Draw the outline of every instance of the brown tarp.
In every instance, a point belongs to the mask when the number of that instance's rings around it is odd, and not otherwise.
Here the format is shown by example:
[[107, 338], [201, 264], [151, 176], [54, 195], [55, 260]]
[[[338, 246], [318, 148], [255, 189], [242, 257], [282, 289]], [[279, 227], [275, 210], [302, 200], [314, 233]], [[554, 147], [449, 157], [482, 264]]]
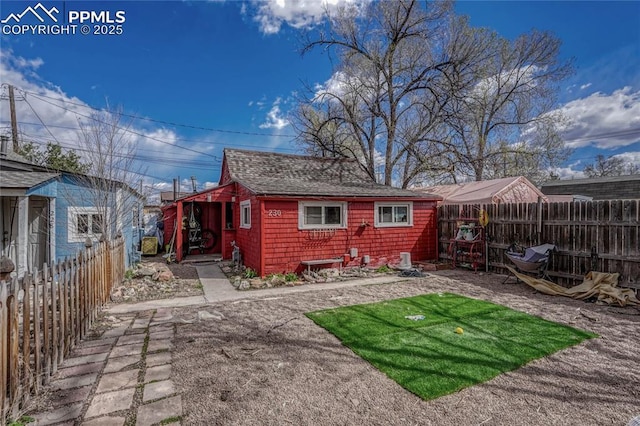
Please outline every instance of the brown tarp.
[[635, 305], [640, 305], [640, 301], [636, 298], [634, 290], [628, 288], [624, 289], [617, 287], [619, 277], [618, 273], [589, 272], [585, 277], [583, 283], [570, 288], [566, 288], [552, 282], [519, 273], [512, 268], [507, 266], [508, 269], [518, 278], [541, 293], [564, 296], [584, 300], [596, 297], [599, 302], [610, 304], [616, 304], [620, 306]]

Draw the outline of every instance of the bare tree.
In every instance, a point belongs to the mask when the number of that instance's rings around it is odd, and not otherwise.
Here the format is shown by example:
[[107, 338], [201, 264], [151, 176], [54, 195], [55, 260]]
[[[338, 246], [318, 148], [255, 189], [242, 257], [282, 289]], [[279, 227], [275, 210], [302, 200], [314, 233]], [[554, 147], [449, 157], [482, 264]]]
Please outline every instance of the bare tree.
[[339, 67], [335, 70], [331, 83], [301, 102], [293, 121], [300, 135], [299, 139], [305, 150], [316, 154], [357, 158], [372, 179], [390, 185], [406, 187], [423, 172], [436, 169], [447, 170], [451, 164], [437, 160], [443, 154], [441, 145], [437, 148], [444, 110], [453, 93], [465, 84], [466, 64], [477, 60], [484, 53], [474, 42], [475, 36], [463, 20], [454, 16], [450, 2], [432, 2], [426, 11], [416, 0], [371, 2], [362, 15], [357, 15], [353, 9], [345, 8], [330, 18], [329, 30], [306, 44], [305, 51], [318, 47], [333, 49], [339, 56]]
[[596, 177], [617, 176], [636, 174], [640, 173], [640, 165], [627, 161], [623, 157], [615, 156], [610, 156], [606, 158], [602, 155], [597, 155], [595, 162], [587, 165], [583, 170], [586, 176], [590, 178]]
[[141, 195], [137, 189], [146, 171], [136, 159], [137, 140], [130, 131], [130, 124], [122, 120], [122, 110], [119, 108], [114, 110], [110, 109], [92, 113], [89, 119], [80, 122], [79, 145], [85, 160], [91, 167], [87, 174], [73, 175], [76, 185], [82, 186], [82, 190], [73, 189], [74, 194], [67, 194], [67, 198], [75, 203], [74, 212], [75, 228], [78, 234], [111, 239], [123, 230], [123, 226], [139, 219], [140, 206], [139, 202]]
[[462, 90], [448, 106], [447, 125], [452, 131], [452, 151], [457, 175], [480, 180], [489, 177], [498, 177], [522, 174], [522, 164], [542, 166], [551, 162], [555, 164], [567, 158], [569, 152], [558, 135], [557, 128], [562, 119], [554, 110], [558, 83], [569, 75], [573, 69], [571, 63], [559, 61], [560, 40], [547, 32], [532, 31], [510, 41], [488, 31], [480, 44], [491, 54], [485, 60], [471, 64], [475, 69], [475, 84]]

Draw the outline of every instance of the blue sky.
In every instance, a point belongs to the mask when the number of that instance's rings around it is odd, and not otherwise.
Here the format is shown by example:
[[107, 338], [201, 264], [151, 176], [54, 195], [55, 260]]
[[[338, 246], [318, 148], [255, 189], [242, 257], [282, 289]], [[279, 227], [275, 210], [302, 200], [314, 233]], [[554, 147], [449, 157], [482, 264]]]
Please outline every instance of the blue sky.
[[[77, 33], [61, 35], [17, 34], [3, 28], [0, 49], [0, 81], [18, 88], [17, 115], [23, 137], [42, 142], [54, 138], [64, 146], [74, 147], [78, 120], [91, 111], [88, 107], [103, 108], [106, 104], [122, 106], [127, 114], [148, 119], [131, 118], [132, 137], [139, 142], [139, 155], [148, 161], [148, 182], [165, 189], [174, 177], [196, 176], [200, 188], [217, 181], [223, 146], [295, 153], [294, 132], [285, 119], [299, 92], [331, 79], [333, 67], [330, 56], [319, 50], [300, 56], [302, 29], [321, 21], [322, 2], [307, 2], [306, 7], [290, 0], [267, 0], [258, 2], [222, 1], [131, 1], [127, 2], [41, 1], [45, 9], [57, 8], [59, 17], [73, 11], [108, 11], [112, 20], [118, 11], [124, 11], [122, 34], [102, 35]], [[579, 171], [598, 154], [623, 156], [630, 161], [640, 162], [640, 2], [600, 2], [596, 1], [526, 2], [463, 1], [456, 4], [458, 13], [469, 15], [472, 26], [491, 27], [510, 39], [533, 28], [552, 31], [563, 41], [561, 56], [575, 59], [576, 73], [561, 88], [559, 105], [573, 120], [565, 135], [569, 144], [577, 149], [569, 162], [559, 172], [563, 177], [580, 176]], [[4, 19], [39, 3], [35, 1], [1, 2], [0, 17]], [[9, 117], [6, 89], [3, 85], [0, 116], [0, 132], [7, 134]], [[34, 15], [26, 14], [19, 23], [38, 24]], [[344, 0], [330, 0], [329, 7]]]

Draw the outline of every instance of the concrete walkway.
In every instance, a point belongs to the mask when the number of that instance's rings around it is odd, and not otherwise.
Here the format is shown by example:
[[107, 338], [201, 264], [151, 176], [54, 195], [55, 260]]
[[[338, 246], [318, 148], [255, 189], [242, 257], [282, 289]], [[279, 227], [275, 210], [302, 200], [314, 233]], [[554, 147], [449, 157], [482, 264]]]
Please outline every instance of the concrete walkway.
[[64, 361], [51, 381], [49, 389], [52, 393], [49, 398], [53, 405], [50, 410], [29, 415], [35, 418], [37, 425], [54, 425], [121, 426], [125, 423], [146, 426], [157, 424], [180, 424], [182, 413], [182, 397], [176, 393], [171, 378], [171, 352], [173, 345], [174, 330], [171, 309], [164, 308], [156, 311], [147, 311], [123, 315], [118, 318], [118, 325], [106, 331], [98, 338], [81, 342]]
[[171, 377], [171, 354], [175, 332], [172, 309], [177, 307], [194, 306], [246, 299], [269, 298], [288, 294], [403, 281], [412, 279], [389, 276], [340, 282], [255, 290], [237, 291], [215, 263], [196, 266], [198, 275], [203, 286], [204, 295], [109, 306], [104, 312], [113, 317], [116, 326], [106, 331], [97, 338], [81, 342], [63, 362], [50, 382], [52, 407], [48, 410], [30, 415], [36, 419], [38, 425], [55, 425], [120, 426], [134, 424], [139, 426], [164, 425], [179, 425], [183, 414], [181, 396], [176, 393]]
[[385, 276], [372, 278], [358, 279], [329, 283], [313, 284], [291, 287], [280, 287], [265, 289], [239, 291], [234, 288], [221, 270], [218, 263], [213, 264], [203, 264], [195, 266], [205, 295], [170, 299], [156, 300], [130, 304], [119, 304], [107, 308], [107, 312], [112, 315], [124, 313], [171, 307], [193, 306], [247, 299], [255, 299], [313, 291], [321, 291], [366, 285], [383, 284], [411, 280], [411, 277]]

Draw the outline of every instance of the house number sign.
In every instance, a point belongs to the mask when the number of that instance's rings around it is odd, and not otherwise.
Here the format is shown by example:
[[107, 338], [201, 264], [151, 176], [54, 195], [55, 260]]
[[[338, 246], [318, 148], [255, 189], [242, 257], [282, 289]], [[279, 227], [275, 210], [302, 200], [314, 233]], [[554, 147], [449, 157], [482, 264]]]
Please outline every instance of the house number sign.
[[281, 210], [277, 210], [272, 209], [268, 210], [268, 217], [280, 217], [282, 216], [282, 212]]

